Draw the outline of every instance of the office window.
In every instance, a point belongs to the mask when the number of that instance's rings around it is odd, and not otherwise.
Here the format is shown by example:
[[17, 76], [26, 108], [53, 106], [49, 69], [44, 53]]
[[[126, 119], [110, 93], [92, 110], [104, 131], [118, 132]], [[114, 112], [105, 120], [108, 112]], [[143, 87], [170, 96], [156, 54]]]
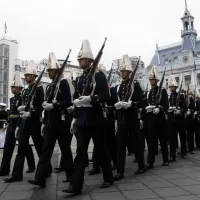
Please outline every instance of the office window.
[[15, 65], [15, 71], [20, 71], [20, 65]]
[[191, 82], [191, 76], [189, 75], [187, 76], [185, 76], [185, 82], [186, 86], [190, 84]]
[[4, 68], [3, 66], [4, 69], [8, 69], [8, 60], [6, 59], [4, 59]]
[[6, 95], [7, 95], [7, 84], [3, 84], [3, 94]]
[[3, 56], [3, 46], [0, 46], [0, 56]]
[[7, 82], [8, 78], [8, 73], [4, 71], [3, 74], [3, 81], [6, 82]]
[[3, 103], [7, 104], [7, 97], [3, 97]]
[[8, 47], [4, 47], [4, 56], [7, 57], [8, 57], [9, 51]]
[[178, 85], [179, 85], [179, 77], [175, 77], [175, 79]]
[[200, 82], [200, 74], [197, 74], [197, 83], [199, 86]]
[[3, 58], [0, 58], [0, 69], [4, 68], [3, 67]]

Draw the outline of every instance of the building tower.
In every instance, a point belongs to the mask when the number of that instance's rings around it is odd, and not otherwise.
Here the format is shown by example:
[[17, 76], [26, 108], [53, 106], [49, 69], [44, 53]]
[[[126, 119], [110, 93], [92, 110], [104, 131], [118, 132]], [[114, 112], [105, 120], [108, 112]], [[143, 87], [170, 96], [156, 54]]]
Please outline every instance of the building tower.
[[183, 26], [183, 30], [181, 32], [181, 36], [183, 41], [182, 42], [182, 50], [192, 50], [195, 55], [196, 53], [196, 49], [195, 45], [197, 36], [197, 32], [194, 28], [194, 18], [190, 13], [188, 9], [187, 2], [187, 0], [185, 0], [185, 9], [183, 17], [181, 18]]

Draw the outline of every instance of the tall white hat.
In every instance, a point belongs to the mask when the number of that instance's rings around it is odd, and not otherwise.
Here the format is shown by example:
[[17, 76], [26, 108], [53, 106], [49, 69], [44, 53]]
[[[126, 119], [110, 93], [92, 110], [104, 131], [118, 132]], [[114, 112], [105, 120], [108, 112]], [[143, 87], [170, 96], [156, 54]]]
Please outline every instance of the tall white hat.
[[15, 87], [14, 86], [18, 87], [22, 87], [23, 89], [24, 85], [21, 78], [20, 73], [19, 71], [16, 71], [14, 75], [13, 80], [11, 84], [11, 87]]
[[55, 56], [55, 53], [51, 52], [50, 54], [49, 52], [49, 56], [47, 64], [47, 70], [50, 69], [59, 69], [60, 67], [60, 65], [57, 60]]
[[88, 40], [83, 40], [82, 45], [77, 58], [79, 60], [83, 58], [86, 58], [94, 60], [93, 54], [91, 49], [90, 44]]
[[122, 62], [120, 66], [120, 71], [124, 70], [128, 71], [132, 71], [133, 70], [131, 64], [130, 60], [128, 55], [123, 55], [122, 60]]
[[159, 76], [157, 71], [157, 67], [154, 65], [153, 65], [150, 71], [149, 76], [149, 80], [154, 79], [159, 80]]
[[37, 77], [36, 63], [32, 60], [29, 61], [24, 74], [26, 75], [27, 74], [36, 75]]
[[176, 80], [174, 75], [170, 75], [169, 78], [169, 87], [178, 87], [178, 84]]

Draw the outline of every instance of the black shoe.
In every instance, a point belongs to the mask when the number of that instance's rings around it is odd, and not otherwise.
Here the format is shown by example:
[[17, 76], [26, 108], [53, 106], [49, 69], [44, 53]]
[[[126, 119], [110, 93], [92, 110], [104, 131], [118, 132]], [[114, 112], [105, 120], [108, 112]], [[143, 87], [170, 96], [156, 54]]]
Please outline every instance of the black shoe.
[[8, 176], [9, 174], [9, 172], [0, 171], [0, 176]]
[[62, 192], [71, 194], [78, 195], [82, 193], [82, 191], [80, 190], [76, 190], [72, 188], [74, 187], [70, 186], [68, 187], [70, 188], [64, 189], [63, 188]]
[[57, 167], [53, 169], [57, 172], [65, 171], [66, 170], [61, 167]]
[[172, 156], [169, 160], [170, 163], [171, 161], [171, 163], [176, 161], [176, 158], [172, 158]]
[[89, 159], [89, 162], [93, 163], [93, 159]]
[[19, 178], [12, 177], [4, 179], [4, 182], [7, 183], [18, 182], [22, 181], [22, 178]]
[[88, 161], [85, 165], [85, 169], [86, 168], [89, 166], [89, 162]]
[[107, 188], [111, 186], [112, 184], [113, 186], [113, 182], [103, 182], [100, 186], [100, 188]]
[[128, 151], [127, 156], [131, 156], [133, 154], [129, 152]]
[[28, 180], [27, 182], [33, 185], [40, 186], [38, 187], [43, 187], [43, 189], [46, 185], [45, 181], [32, 180]]
[[163, 161], [162, 166], [168, 166], [169, 164], [169, 162], [164, 162]]
[[146, 172], [145, 168], [143, 169], [139, 169], [134, 173], [137, 175], [142, 174]]
[[176, 153], [180, 156], [182, 155], [181, 152]]
[[100, 174], [100, 169], [97, 169], [93, 168], [92, 170], [88, 171], [88, 174], [91, 175]]
[[145, 166], [145, 170], [149, 170], [154, 168], [154, 167], [153, 163], [149, 163]]
[[67, 183], [71, 181], [71, 177], [69, 178], [67, 178], [63, 180], [63, 183]]
[[27, 173], [31, 173], [35, 171], [35, 169], [29, 169], [25, 172]]
[[190, 151], [190, 154], [195, 154], [195, 152], [194, 151]]
[[118, 181], [124, 178], [124, 174], [117, 173], [116, 177], [115, 175], [114, 177], [114, 181]]

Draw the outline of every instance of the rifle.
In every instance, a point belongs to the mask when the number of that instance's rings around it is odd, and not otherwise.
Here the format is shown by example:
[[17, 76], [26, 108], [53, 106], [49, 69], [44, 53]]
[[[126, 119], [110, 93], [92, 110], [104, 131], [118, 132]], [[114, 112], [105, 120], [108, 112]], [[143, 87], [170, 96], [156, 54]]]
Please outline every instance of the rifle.
[[131, 74], [130, 77], [129, 82], [127, 86], [125, 96], [123, 101], [126, 102], [128, 102], [129, 101], [131, 97], [133, 92], [133, 88], [131, 88], [135, 86], [133, 84], [137, 69], [138, 69], [140, 61], [140, 55], [139, 58], [135, 68]]
[[187, 107], [189, 108], [189, 83], [188, 86], [186, 95], [185, 99], [186, 98]]
[[109, 72], [107, 80], [109, 85], [110, 83], [111, 85], [111, 78], [113, 70], [112, 66], [113, 68], [113, 63]]
[[177, 97], [176, 102], [176, 109], [178, 109], [180, 100], [180, 96], [182, 88], [183, 82], [183, 81], [182, 79], [180, 86]]
[[87, 76], [87, 81], [82, 93], [82, 96], [86, 96], [90, 95], [90, 91], [94, 78], [97, 67], [101, 58], [103, 54], [103, 50], [105, 46], [105, 44], [107, 40], [107, 38], [105, 38], [105, 40], [101, 48], [92, 64], [90, 71]]
[[52, 103], [53, 100], [56, 94], [57, 86], [58, 82], [59, 82], [62, 75], [64, 71], [66, 65], [68, 61], [71, 51], [71, 49], [70, 49], [68, 54], [64, 62], [58, 72], [54, 80], [53, 81], [52, 86], [51, 84], [50, 92], [46, 99], [47, 104], [48, 103]]
[[155, 108], [158, 108], [161, 98], [162, 87], [164, 82], [165, 73], [166, 71], [166, 67], [161, 80], [159, 86], [156, 97], [156, 101]]
[[42, 78], [44, 71], [45, 73], [46, 66], [45, 66], [42, 71], [38, 78], [37, 79], [34, 85], [33, 86], [33, 87], [28, 97], [28, 100], [25, 106], [25, 107], [24, 111], [27, 112], [30, 110], [32, 102], [33, 102], [33, 99], [35, 95], [36, 90]]

